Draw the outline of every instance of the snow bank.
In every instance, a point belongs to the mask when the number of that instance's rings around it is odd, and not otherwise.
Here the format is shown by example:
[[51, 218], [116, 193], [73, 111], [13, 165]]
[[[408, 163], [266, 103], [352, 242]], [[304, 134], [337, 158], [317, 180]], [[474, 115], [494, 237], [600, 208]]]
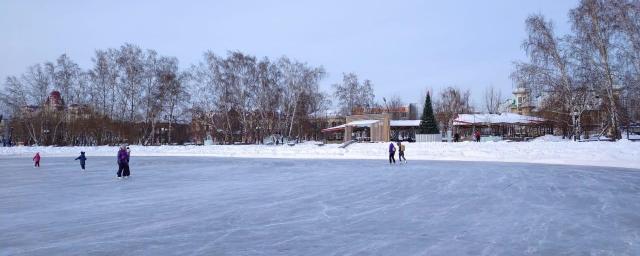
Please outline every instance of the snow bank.
[[[493, 142], [475, 143], [471, 142], [451, 143], [432, 142], [428, 143], [406, 143], [406, 155], [408, 160], [445, 160], [515, 162], [557, 164], [582, 165], [640, 168], [640, 143], [622, 140], [618, 142], [592, 142], [584, 143], [568, 141], [550, 142], [545, 141], [527, 142]], [[298, 158], [321, 159], [375, 159], [386, 160], [388, 156], [387, 149], [387, 143], [357, 143], [343, 149], [334, 144], [319, 146], [314, 143], [305, 143], [293, 146], [283, 145], [279, 146], [259, 145], [222, 145], [200, 146], [131, 146], [133, 156], [204, 156], [231, 157], [264, 158]], [[0, 148], [0, 157], [29, 157], [38, 152], [44, 157], [52, 156], [59, 157], [76, 157], [81, 150], [87, 152], [87, 156], [115, 156], [118, 147], [100, 146], [98, 147], [22, 147]]]
[[534, 139], [532, 140], [535, 142], [555, 142], [570, 141], [570, 139], [563, 139], [563, 137], [561, 136], [557, 136], [546, 134], [548, 135], [541, 136]]

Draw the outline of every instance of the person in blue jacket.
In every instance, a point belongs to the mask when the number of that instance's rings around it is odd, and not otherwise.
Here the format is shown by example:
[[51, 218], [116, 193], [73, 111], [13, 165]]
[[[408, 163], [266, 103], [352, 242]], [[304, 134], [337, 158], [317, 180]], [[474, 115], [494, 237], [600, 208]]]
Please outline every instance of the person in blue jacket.
[[396, 149], [393, 143], [390, 143], [389, 146], [389, 163], [392, 164], [392, 163], [395, 164], [395, 155]]
[[82, 170], [84, 171], [85, 169], [85, 164], [87, 159], [85, 155], [85, 152], [80, 152], [80, 156], [75, 159], [76, 160], [80, 160], [80, 165]]

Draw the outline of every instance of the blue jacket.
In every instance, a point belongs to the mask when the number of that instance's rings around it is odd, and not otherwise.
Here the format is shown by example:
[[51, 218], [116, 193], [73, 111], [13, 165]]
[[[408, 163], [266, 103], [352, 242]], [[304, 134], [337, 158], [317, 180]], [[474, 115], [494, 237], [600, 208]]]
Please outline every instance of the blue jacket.
[[390, 143], [389, 146], [389, 153], [395, 153], [396, 149], [393, 143]]
[[86, 158], [84, 153], [80, 153], [82, 154], [74, 160], [80, 160], [81, 165], [82, 164], [85, 164], [85, 162], [87, 158]]

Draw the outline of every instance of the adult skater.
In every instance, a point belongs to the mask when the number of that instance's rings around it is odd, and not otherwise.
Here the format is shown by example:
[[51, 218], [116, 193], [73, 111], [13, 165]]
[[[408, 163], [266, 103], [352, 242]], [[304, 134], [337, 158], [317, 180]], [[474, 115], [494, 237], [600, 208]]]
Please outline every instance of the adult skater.
[[80, 152], [80, 156], [75, 159], [76, 160], [80, 160], [80, 165], [82, 170], [84, 171], [85, 169], [85, 163], [87, 162], [85, 162], [87, 158], [86, 159], [85, 152]]
[[404, 154], [405, 150], [405, 145], [401, 144], [400, 140], [399, 142], [398, 140], [398, 144], [399, 160], [401, 164], [403, 160], [403, 158], [405, 163], [407, 162]]
[[396, 149], [393, 143], [390, 143], [389, 146], [389, 163], [392, 164], [392, 163], [395, 164], [395, 155]]
[[123, 175], [123, 171], [124, 171], [129, 168], [128, 167], [128, 154], [125, 146], [121, 146], [119, 151], [118, 152], [117, 157], [118, 167], [117, 177], [118, 179], [122, 179]]
[[40, 167], [40, 160], [41, 158], [38, 151], [34, 157], [33, 158], [34, 163], [35, 161], [34, 166], [34, 168], [39, 167]]
[[480, 142], [481, 136], [481, 134], [479, 130], [477, 130], [477, 132], [476, 130], [474, 134], [475, 140], [476, 142]]
[[130, 175], [130, 164], [129, 166], [130, 161], [131, 151], [129, 147], [129, 146], [126, 147], [127, 155], [127, 159], [126, 157], [127, 164], [124, 171], [123, 176], [124, 178], [128, 178]]

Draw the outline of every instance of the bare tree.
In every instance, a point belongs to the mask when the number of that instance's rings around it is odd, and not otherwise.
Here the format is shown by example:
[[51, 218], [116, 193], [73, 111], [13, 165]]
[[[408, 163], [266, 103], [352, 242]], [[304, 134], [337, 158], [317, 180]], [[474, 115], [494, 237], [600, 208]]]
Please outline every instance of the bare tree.
[[621, 96], [621, 106], [623, 120], [627, 125], [640, 120], [640, 23], [640, 1], [635, 0], [631, 1], [625, 0], [613, 0], [608, 2], [613, 8], [616, 26], [620, 34], [616, 43], [620, 48], [620, 52], [617, 56], [618, 68], [618, 75], [621, 76], [621, 83], [623, 86]]
[[53, 73], [53, 83], [65, 98], [67, 103], [75, 103], [76, 101], [75, 96], [79, 95], [75, 91], [79, 89], [79, 80], [82, 72], [79, 66], [74, 62], [65, 54], [62, 54], [56, 61], [55, 70]]
[[254, 91], [256, 100], [257, 114], [256, 116], [258, 125], [261, 128], [259, 132], [264, 133], [259, 135], [261, 140], [262, 136], [273, 134], [276, 129], [279, 106], [282, 104], [281, 94], [282, 92], [282, 81], [283, 75], [277, 64], [272, 62], [267, 58], [265, 58], [259, 62], [257, 67], [258, 83], [256, 88]]
[[[144, 56], [142, 50], [137, 46], [130, 44], [126, 44], [121, 47], [116, 60], [118, 66], [120, 82], [118, 83], [121, 102], [121, 106], [125, 106], [125, 111], [123, 111], [121, 118], [126, 117], [128, 121], [133, 122], [137, 121], [136, 115], [138, 111], [138, 106], [142, 97], [143, 90], [140, 87], [144, 78]], [[124, 114], [128, 112], [128, 115]]]
[[20, 111], [22, 107], [28, 106], [30, 104], [29, 93], [26, 89], [27, 89], [20, 79], [14, 76], [8, 76], [4, 84], [5, 86], [3, 92], [0, 92], [0, 99], [12, 112], [16, 112]]
[[560, 39], [555, 36], [552, 23], [540, 15], [529, 16], [526, 21], [528, 37], [522, 45], [529, 57], [529, 63], [516, 63], [516, 70], [510, 75], [518, 86], [530, 89], [533, 95], [548, 95], [543, 107], [559, 114], [560, 118], [573, 126], [572, 134], [574, 138], [581, 133], [580, 118], [586, 109], [584, 102], [586, 95], [586, 83], [578, 82], [572, 71], [576, 69], [575, 61], [572, 61], [576, 50], [571, 44], [573, 39], [569, 37]]
[[176, 74], [177, 70], [169, 70], [171, 71], [166, 71], [160, 74], [160, 91], [165, 98], [163, 102], [165, 103], [164, 109], [165, 117], [169, 124], [168, 129], [168, 144], [172, 143], [172, 137], [173, 125], [178, 121], [176, 116], [186, 115], [187, 102], [189, 101], [190, 95], [186, 86], [189, 74], [184, 72]]
[[600, 0], [582, 0], [577, 8], [571, 10], [570, 15], [576, 37], [576, 43], [583, 49], [582, 53], [588, 53], [591, 71], [597, 73], [600, 79], [593, 81], [597, 91], [602, 91], [606, 99], [606, 105], [610, 122], [610, 135], [617, 139], [621, 138], [619, 130], [619, 117], [618, 104], [616, 98], [615, 86], [619, 78], [616, 73], [614, 60], [616, 55], [620, 50], [615, 44], [616, 34], [617, 6], [608, 1]]
[[350, 115], [355, 108], [369, 108], [373, 106], [375, 96], [373, 90], [373, 86], [370, 80], [365, 79], [363, 83], [359, 83], [357, 75], [352, 73], [343, 74], [343, 79], [342, 83], [334, 84], [334, 97], [337, 98], [341, 113], [345, 115]]
[[500, 112], [500, 105], [502, 102], [502, 96], [501, 91], [497, 89], [493, 86], [488, 86], [490, 87], [485, 88], [484, 101], [485, 99], [485, 108], [488, 113], [495, 114]]
[[117, 54], [113, 48], [108, 50], [96, 50], [95, 55], [92, 59], [94, 66], [89, 72], [89, 76], [91, 81], [91, 89], [94, 99], [93, 103], [100, 114], [113, 119], [114, 106], [116, 95], [117, 83], [119, 74], [117, 68], [116, 58]]
[[439, 98], [435, 102], [435, 106], [436, 118], [440, 121], [444, 131], [451, 130], [453, 127], [453, 121], [457, 116], [459, 114], [469, 113], [473, 112], [470, 102], [470, 90], [462, 91], [458, 88], [454, 87], [448, 87], [439, 93]]
[[283, 73], [285, 108], [285, 114], [288, 118], [288, 128], [287, 135], [292, 138], [294, 125], [301, 126], [299, 112], [299, 107], [306, 107], [306, 101], [302, 100], [305, 95], [310, 95], [318, 90], [320, 80], [324, 78], [326, 74], [323, 67], [310, 67], [305, 63], [294, 61], [292, 61], [285, 57], [280, 59], [279, 63]]
[[397, 95], [392, 95], [387, 102], [387, 107], [390, 109], [398, 109], [405, 106], [405, 104], [401, 98]]

